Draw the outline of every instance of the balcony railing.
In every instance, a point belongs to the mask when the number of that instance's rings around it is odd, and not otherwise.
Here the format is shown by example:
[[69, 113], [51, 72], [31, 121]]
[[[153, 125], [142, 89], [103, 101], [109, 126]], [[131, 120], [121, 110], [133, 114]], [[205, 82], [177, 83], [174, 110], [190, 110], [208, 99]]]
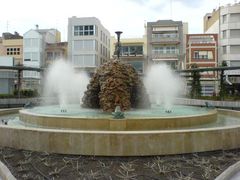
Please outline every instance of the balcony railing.
[[155, 42], [179, 42], [180, 40], [179, 41], [179, 36], [175, 35], [177, 36], [170, 35], [168, 36], [166, 35], [162, 36], [164, 35], [160, 36], [154, 35], [152, 36], [152, 40], [153, 44]]
[[156, 53], [152, 53], [152, 57], [153, 59], [162, 58], [178, 58], [179, 54], [177, 53], [160, 53], [154, 52]]

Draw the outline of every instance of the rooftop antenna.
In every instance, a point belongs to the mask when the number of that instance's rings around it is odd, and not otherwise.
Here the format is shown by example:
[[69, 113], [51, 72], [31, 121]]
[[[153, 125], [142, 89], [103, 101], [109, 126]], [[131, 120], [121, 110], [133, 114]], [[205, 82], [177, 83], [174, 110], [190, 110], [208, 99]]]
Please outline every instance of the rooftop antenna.
[[7, 19], [6, 26], [6, 30], [8, 33], [9, 23]]

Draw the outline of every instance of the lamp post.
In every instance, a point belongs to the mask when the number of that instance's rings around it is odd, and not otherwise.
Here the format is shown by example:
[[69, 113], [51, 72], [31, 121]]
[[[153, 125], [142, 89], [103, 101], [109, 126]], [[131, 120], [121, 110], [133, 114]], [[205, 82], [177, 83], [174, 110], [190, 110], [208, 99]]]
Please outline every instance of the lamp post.
[[116, 47], [117, 59], [119, 60], [121, 49], [120, 36], [122, 33], [121, 31], [117, 31], [115, 32], [117, 35], [117, 42]]

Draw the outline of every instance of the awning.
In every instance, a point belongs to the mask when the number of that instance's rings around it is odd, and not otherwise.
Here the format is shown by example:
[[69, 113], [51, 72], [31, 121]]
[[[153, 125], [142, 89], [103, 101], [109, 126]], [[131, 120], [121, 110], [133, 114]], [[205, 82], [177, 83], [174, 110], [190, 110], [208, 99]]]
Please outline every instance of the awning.
[[224, 75], [240, 75], [240, 70], [225, 70], [224, 73]]

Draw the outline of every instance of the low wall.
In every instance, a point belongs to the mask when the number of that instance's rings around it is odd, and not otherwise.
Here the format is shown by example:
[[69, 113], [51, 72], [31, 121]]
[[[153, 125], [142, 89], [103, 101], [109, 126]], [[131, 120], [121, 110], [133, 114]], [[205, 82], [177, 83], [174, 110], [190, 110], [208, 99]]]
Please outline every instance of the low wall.
[[[240, 101], [218, 101], [204, 100], [194, 99], [180, 98], [176, 98], [175, 103], [175, 104], [190, 105], [201, 106], [205, 106], [205, 102], [207, 102], [211, 105], [218, 108], [229, 108], [231, 109], [240, 108]], [[38, 104], [44, 100], [43, 98], [8, 98], [4, 99], [0, 99], [0, 108], [6, 108], [21, 107], [25, 105], [26, 103], [31, 102], [35, 104]], [[51, 98], [50, 101], [48, 97], [48, 104], [55, 103], [58, 101], [54, 98]]]
[[192, 99], [180, 98], [176, 98], [175, 103], [176, 104], [188, 105], [197, 106], [206, 106], [205, 102], [206, 103], [207, 102], [210, 103], [208, 104], [217, 108], [222, 108], [239, 109], [240, 107], [240, 101], [216, 101], [206, 100]]
[[5, 99], [0, 99], [0, 108], [7, 108], [22, 107], [27, 103], [29, 102], [36, 103], [36, 104], [40, 102], [42, 100], [39, 98], [3, 98]]

